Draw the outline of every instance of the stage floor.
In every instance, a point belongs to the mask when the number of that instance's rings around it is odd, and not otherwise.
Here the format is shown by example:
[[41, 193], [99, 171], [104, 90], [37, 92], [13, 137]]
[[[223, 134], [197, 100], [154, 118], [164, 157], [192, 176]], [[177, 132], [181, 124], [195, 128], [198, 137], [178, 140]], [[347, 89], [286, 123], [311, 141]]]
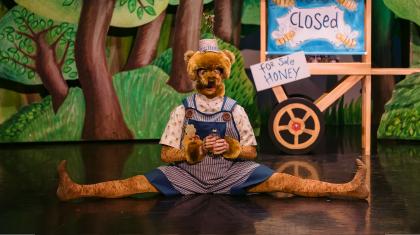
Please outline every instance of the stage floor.
[[[146, 172], [162, 164], [159, 158], [160, 145], [153, 143], [125, 142], [30, 144], [0, 144], [0, 234], [10, 233], [75, 234], [81, 233], [98, 234], [321, 234], [395, 234], [420, 233], [420, 146], [414, 143], [394, 142], [377, 142], [373, 140], [373, 156], [364, 159], [369, 166], [370, 187], [372, 194], [368, 201], [355, 201], [321, 198], [304, 198], [281, 194], [257, 194], [244, 197], [238, 197], [215, 195], [203, 195], [167, 198], [154, 194], [122, 199], [87, 199], [64, 203], [58, 201], [55, 195], [57, 183], [56, 166], [61, 159], [67, 159], [70, 174], [78, 182], [90, 183], [127, 177]], [[333, 132], [327, 131], [326, 137], [312, 155], [293, 156], [277, 153], [265, 138], [259, 140], [260, 145], [258, 161], [280, 171], [309, 178], [319, 179], [331, 182], [346, 182], [352, 178], [355, 170], [355, 160], [360, 154], [360, 132], [356, 131]]]

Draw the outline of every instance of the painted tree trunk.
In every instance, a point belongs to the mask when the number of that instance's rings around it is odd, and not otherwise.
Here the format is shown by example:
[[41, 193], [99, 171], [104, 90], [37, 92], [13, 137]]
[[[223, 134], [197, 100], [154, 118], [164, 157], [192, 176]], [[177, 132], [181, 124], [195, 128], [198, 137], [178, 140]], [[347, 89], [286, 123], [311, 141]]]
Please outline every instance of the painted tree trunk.
[[158, 56], [171, 47], [172, 43], [172, 38], [173, 34], [172, 34], [174, 26], [175, 14], [170, 14], [166, 13], [165, 18], [163, 23], [162, 23], [160, 36], [157, 49], [157, 56]]
[[68, 93], [68, 86], [62, 74], [60, 66], [57, 62], [55, 51], [56, 49], [54, 45], [52, 46], [47, 43], [45, 39], [45, 34], [48, 32], [46, 31], [37, 35], [34, 39], [37, 46], [37, 50], [36, 54], [35, 65], [36, 70], [39, 75], [44, 87], [47, 89], [52, 98], [52, 103], [54, 112], [57, 112], [59, 108], [64, 101]]
[[214, 31], [215, 35], [225, 41], [233, 44], [237, 47], [239, 47], [240, 40], [241, 20], [241, 16], [242, 10], [243, 0], [215, 0], [215, 14]]
[[156, 55], [160, 34], [161, 28], [165, 18], [165, 11], [163, 11], [156, 19], [149, 23], [141, 26], [138, 28], [134, 45], [127, 62], [123, 70], [130, 70], [142, 67], [147, 65], [152, 62]]
[[125, 62], [123, 57], [122, 54], [123, 54], [122, 49], [122, 41], [121, 37], [118, 37], [108, 36], [106, 42], [106, 48], [108, 48], [109, 52], [107, 63], [108, 69], [111, 75], [115, 74], [121, 71], [123, 68]]
[[84, 0], [76, 38], [75, 53], [76, 63], [79, 75], [79, 80], [85, 97], [86, 109], [82, 138], [91, 140], [112, 139], [130, 139], [134, 137], [124, 121], [122, 113], [118, 99], [112, 83], [111, 75], [108, 70], [105, 52], [105, 42], [116, 0], [109, 0], [105, 1], [99, 0]]
[[201, 20], [203, 9], [203, 0], [181, 0], [177, 10], [173, 42], [172, 46], [173, 50], [172, 66], [171, 75], [168, 84], [178, 91], [184, 93], [192, 91], [194, 88], [192, 82], [188, 77], [186, 70], [186, 65], [184, 61], [184, 53], [188, 50], [198, 50], [198, 42], [200, 38], [200, 32]]
[[130, 54], [133, 43], [135, 36], [111, 36], [108, 34], [106, 41], [106, 47], [108, 51], [107, 58], [108, 69], [112, 75], [121, 72], [124, 68]]

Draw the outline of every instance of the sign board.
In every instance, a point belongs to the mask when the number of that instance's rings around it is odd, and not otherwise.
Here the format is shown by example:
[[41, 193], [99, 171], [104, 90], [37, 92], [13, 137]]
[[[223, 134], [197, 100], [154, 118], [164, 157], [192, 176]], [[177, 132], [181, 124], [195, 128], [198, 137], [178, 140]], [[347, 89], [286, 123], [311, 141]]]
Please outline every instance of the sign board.
[[272, 88], [273, 87], [288, 83], [305, 78], [310, 76], [309, 68], [306, 61], [305, 54], [302, 52], [299, 52], [285, 56], [280, 57], [261, 63], [250, 66], [253, 77], [257, 91], [260, 91]]
[[290, 1], [268, 0], [267, 41], [267, 54], [289, 54], [298, 51], [303, 51], [307, 54], [315, 54], [319, 55], [326, 54], [330, 55], [337, 54], [365, 54], [364, 31], [364, 0], [345, 0], [341, 1], [333, 0], [298, 0]]

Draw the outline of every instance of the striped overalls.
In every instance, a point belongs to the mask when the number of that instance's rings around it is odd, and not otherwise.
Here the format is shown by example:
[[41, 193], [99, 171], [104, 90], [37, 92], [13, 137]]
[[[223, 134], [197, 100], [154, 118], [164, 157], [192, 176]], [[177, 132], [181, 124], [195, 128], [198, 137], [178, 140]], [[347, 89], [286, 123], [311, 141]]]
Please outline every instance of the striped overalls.
[[[274, 172], [270, 169], [253, 161], [239, 160], [229, 160], [220, 155], [207, 154], [201, 162], [192, 165], [185, 162], [167, 166], [162, 166], [146, 175], [150, 182], [161, 192], [167, 195], [180, 194], [185, 195], [199, 193], [203, 194], [208, 193], [213, 193], [222, 194], [226, 193], [237, 194], [244, 194], [246, 188], [261, 182], [268, 178]], [[195, 94], [186, 98], [183, 102], [185, 109], [184, 129], [187, 124], [194, 125], [200, 138], [203, 139], [210, 134], [215, 128], [218, 134], [221, 138], [229, 136], [240, 141], [239, 132], [234, 121], [232, 113], [237, 102], [232, 99], [225, 96], [221, 110], [215, 113], [208, 114], [200, 112], [196, 107]]]

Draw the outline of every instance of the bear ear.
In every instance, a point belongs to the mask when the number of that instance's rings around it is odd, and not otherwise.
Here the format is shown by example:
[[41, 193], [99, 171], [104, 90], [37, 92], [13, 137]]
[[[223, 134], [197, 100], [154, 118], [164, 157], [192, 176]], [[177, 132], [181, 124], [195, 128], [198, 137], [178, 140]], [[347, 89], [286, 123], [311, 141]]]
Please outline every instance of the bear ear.
[[232, 65], [235, 61], [235, 56], [231, 51], [227, 50], [223, 50], [222, 52], [228, 57]]
[[185, 52], [184, 57], [185, 64], [189, 64], [188, 63], [191, 58], [195, 53], [194, 51], [190, 50], [189, 50]]

